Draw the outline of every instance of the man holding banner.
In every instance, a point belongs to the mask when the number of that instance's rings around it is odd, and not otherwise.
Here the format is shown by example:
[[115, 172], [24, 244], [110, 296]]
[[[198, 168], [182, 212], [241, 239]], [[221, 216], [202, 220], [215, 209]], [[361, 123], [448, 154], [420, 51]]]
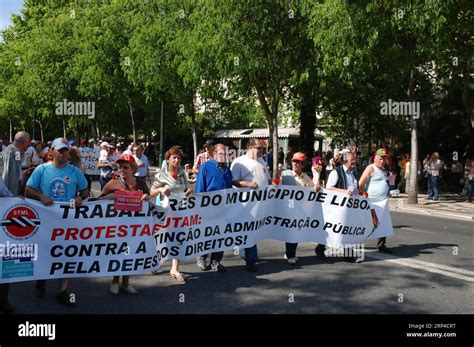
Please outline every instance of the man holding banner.
[[[39, 165], [33, 172], [27, 183], [25, 193], [26, 197], [41, 201], [46, 206], [51, 206], [55, 201], [60, 202], [71, 202], [76, 207], [80, 206], [84, 200], [89, 196], [89, 191], [87, 181], [83, 173], [76, 167], [69, 163], [70, 156], [69, 151], [69, 146], [64, 138], [56, 138], [51, 145], [51, 150], [53, 161], [45, 164]], [[60, 279], [60, 289], [56, 297], [57, 301], [62, 304], [69, 306], [75, 306], [76, 302], [67, 291], [68, 283], [68, 279]], [[44, 297], [46, 280], [40, 280], [36, 282], [35, 291], [37, 297]], [[78, 190], [80, 194], [77, 195]]]
[[[213, 147], [213, 158], [200, 166], [196, 182], [196, 192], [198, 193], [218, 190], [232, 188], [232, 174], [229, 167], [226, 163], [227, 159], [225, 147], [223, 144], [218, 144]], [[223, 257], [224, 251], [212, 252], [209, 266], [206, 263], [207, 254], [202, 255], [197, 258], [197, 264], [200, 269], [204, 271], [211, 269], [220, 272], [227, 272], [227, 269], [220, 263]]]
[[[246, 154], [235, 159], [231, 165], [231, 169], [233, 181], [233, 185], [239, 188], [252, 188], [250, 189], [264, 188], [271, 184], [271, 178], [266, 168], [266, 163], [261, 159], [263, 148], [263, 146], [260, 140], [254, 138], [249, 140]], [[256, 264], [258, 257], [257, 244], [249, 248], [245, 248], [245, 252], [246, 270], [250, 272], [256, 272], [257, 268]]]
[[[293, 155], [292, 160], [292, 170], [287, 170], [283, 171], [281, 178], [281, 185], [288, 185], [304, 187], [313, 187], [313, 182], [302, 170], [306, 163], [306, 155], [302, 152], [298, 152]], [[290, 243], [286, 242], [285, 244], [286, 248], [285, 257], [290, 265], [296, 265], [298, 260], [296, 257], [296, 250], [299, 243]]]
[[[354, 170], [356, 163], [356, 157], [355, 153], [348, 151], [342, 152], [343, 165], [339, 166], [329, 174], [326, 189], [336, 191], [347, 194], [348, 196], [359, 195], [358, 181]], [[326, 246], [319, 244], [315, 250], [318, 257], [325, 258], [324, 253]], [[344, 259], [350, 262], [359, 263], [363, 262], [363, 257], [348, 256]], [[354, 250], [351, 254], [355, 254]]]

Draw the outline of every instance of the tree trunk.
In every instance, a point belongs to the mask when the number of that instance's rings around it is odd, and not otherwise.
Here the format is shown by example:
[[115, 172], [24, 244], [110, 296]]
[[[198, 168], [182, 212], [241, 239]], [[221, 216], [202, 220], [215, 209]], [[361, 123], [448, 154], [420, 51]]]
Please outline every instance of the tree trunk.
[[133, 112], [134, 110], [132, 105], [130, 101], [129, 105], [129, 109], [131, 120], [132, 125], [133, 143], [135, 144], [137, 143], [136, 130], [134, 117]]
[[474, 107], [471, 103], [471, 92], [469, 86], [470, 82], [471, 83], [469, 59], [467, 59], [466, 67], [465, 67], [463, 75], [464, 76], [463, 91], [462, 98], [463, 104], [467, 113], [470, 117], [471, 121], [471, 126], [474, 130]]
[[[272, 148], [275, 148], [274, 143], [278, 146], [278, 134], [277, 125], [278, 127], [277, 117], [279, 100], [279, 96], [278, 91], [275, 91], [275, 95], [271, 103], [272, 109], [270, 109], [269, 104], [266, 98], [263, 90], [260, 86], [256, 86], [257, 95], [261, 106], [264, 111], [269, 132], [269, 146], [272, 146]], [[276, 167], [278, 166], [278, 162], [277, 151], [274, 151], [273, 160], [273, 178], [276, 174], [275, 165], [276, 162]]]
[[63, 125], [63, 136], [66, 140], [67, 139], [67, 135], [66, 126], [65, 116], [63, 115], [62, 121]]
[[272, 166], [273, 169], [272, 180], [277, 178], [278, 164], [278, 145], [279, 147], [278, 140], [278, 120], [279, 98], [279, 93], [276, 89], [272, 102], [272, 107], [273, 129], [273, 139], [272, 143], [273, 153], [272, 157], [273, 161]]
[[193, 93], [191, 97], [190, 104], [191, 123], [191, 127], [193, 143], [193, 154], [194, 152], [193, 163], [196, 158], [198, 154], [197, 136], [196, 131], [196, 116], [195, 111], [196, 93]]
[[[302, 151], [304, 151], [309, 158], [311, 158], [314, 150], [314, 133], [316, 126], [316, 112], [315, 103], [313, 99], [308, 85], [304, 85], [301, 89], [299, 94], [301, 98], [300, 111], [300, 139], [302, 146]], [[322, 152], [322, 148], [318, 149]]]
[[39, 126], [40, 130], [40, 134], [41, 142], [45, 143], [44, 142], [44, 133], [42, 117], [40, 117], [38, 121]]
[[99, 123], [97, 115], [96, 116], [93, 120], [93, 130], [95, 138], [95, 139], [99, 139], [101, 138], [100, 129]]
[[13, 130], [11, 116], [9, 119], [9, 142], [11, 143], [13, 140], [12, 133], [13, 135]]
[[[408, 189], [408, 197], [407, 204], [417, 204], [418, 202], [418, 163], [418, 153], [417, 130], [417, 122], [413, 115], [410, 115], [411, 141], [411, 154], [410, 163], [409, 182], [406, 186]], [[414, 100], [415, 72], [415, 68], [413, 66], [410, 73], [410, 78], [408, 92], [408, 96], [409, 102], [413, 102]]]

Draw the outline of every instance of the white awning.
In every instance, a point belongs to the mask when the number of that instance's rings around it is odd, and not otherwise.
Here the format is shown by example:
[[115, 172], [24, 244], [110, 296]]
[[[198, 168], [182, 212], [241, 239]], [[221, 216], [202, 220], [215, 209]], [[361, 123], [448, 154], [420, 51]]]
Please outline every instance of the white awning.
[[[214, 137], [217, 138], [242, 139], [243, 138], [269, 138], [269, 132], [267, 128], [259, 128], [257, 129], [238, 129], [220, 130], [216, 131]], [[298, 128], [278, 128], [278, 138], [300, 137], [300, 133]], [[315, 139], [320, 140], [324, 138], [322, 135], [315, 133]]]

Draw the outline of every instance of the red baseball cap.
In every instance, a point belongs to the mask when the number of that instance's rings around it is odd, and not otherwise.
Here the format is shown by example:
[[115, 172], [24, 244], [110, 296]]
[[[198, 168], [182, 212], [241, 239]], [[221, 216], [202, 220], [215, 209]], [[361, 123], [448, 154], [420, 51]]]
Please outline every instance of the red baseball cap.
[[135, 161], [134, 157], [128, 154], [123, 154], [117, 161], [117, 163], [120, 162], [135, 163]]
[[306, 159], [306, 157], [304, 153], [302, 152], [297, 152], [293, 155], [292, 160], [305, 161]]

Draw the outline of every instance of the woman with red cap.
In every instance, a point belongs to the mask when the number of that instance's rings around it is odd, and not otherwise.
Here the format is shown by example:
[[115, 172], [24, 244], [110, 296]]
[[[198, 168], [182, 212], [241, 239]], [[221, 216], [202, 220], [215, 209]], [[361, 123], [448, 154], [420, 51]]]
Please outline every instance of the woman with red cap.
[[[145, 182], [136, 179], [135, 173], [137, 172], [138, 167], [133, 156], [124, 153], [116, 162], [119, 174], [105, 185], [98, 199], [114, 199], [115, 195], [115, 191], [124, 190], [139, 191], [143, 192], [141, 200], [148, 200], [150, 192]], [[120, 276], [114, 276], [112, 282], [110, 289], [110, 292], [115, 295], [119, 295], [120, 288], [127, 293], [133, 295], [138, 294], [138, 291], [129, 284], [129, 276], [122, 276], [122, 285], [119, 286]]]

